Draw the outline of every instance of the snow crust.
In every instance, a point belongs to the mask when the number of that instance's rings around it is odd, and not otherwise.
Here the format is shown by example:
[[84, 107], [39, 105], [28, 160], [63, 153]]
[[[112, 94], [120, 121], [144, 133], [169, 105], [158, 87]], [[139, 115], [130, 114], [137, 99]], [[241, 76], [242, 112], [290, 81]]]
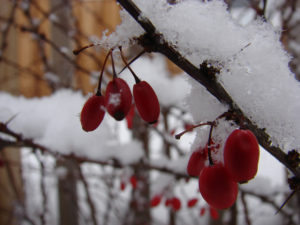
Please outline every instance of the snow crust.
[[[145, 1], [141, 0], [134, 1], [144, 14], [139, 18], [149, 18], [157, 29], [163, 36], [165, 40], [172, 44], [180, 53], [196, 66], [200, 65], [204, 60], [208, 60], [212, 65], [221, 69], [220, 73], [217, 78], [234, 100], [241, 108], [247, 116], [261, 128], [265, 128], [271, 139], [273, 145], [278, 146], [287, 151], [294, 148], [298, 149], [300, 145], [300, 122], [299, 118], [300, 104], [300, 84], [295, 79], [288, 66], [290, 58], [285, 51], [279, 40], [280, 32], [270, 24], [258, 19], [242, 25], [231, 16], [222, 1], [214, 0], [205, 2], [194, 0], [182, 1], [174, 5], [169, 5], [163, 0]], [[191, 94], [187, 98], [187, 106], [196, 122], [212, 120], [226, 110], [226, 106], [221, 104], [207, 93], [205, 89], [194, 81], [190, 80], [192, 88]], [[134, 38], [140, 36], [144, 31], [131, 17], [124, 9], [121, 13], [122, 23], [112, 35], [104, 37], [100, 42], [107, 47], [112, 47], [120, 45], [129, 46], [134, 42]], [[224, 136], [225, 128], [213, 133], [218, 136]]]

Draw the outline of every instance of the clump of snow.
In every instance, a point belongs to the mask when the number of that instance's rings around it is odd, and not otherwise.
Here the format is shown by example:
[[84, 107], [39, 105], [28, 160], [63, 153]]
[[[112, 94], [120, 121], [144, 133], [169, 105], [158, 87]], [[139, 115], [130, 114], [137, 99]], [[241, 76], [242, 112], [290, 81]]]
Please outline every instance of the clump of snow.
[[[135, 0], [136, 5], [141, 9], [143, 18], [149, 18], [165, 40], [171, 44], [185, 57], [197, 67], [205, 60], [211, 60], [213, 66], [221, 66], [221, 71], [217, 78], [234, 100], [249, 118], [261, 128], [265, 128], [267, 133], [271, 136], [272, 144], [280, 147], [287, 151], [293, 148], [300, 148], [300, 122], [299, 118], [300, 104], [300, 85], [295, 79], [288, 66], [290, 58], [286, 53], [279, 40], [280, 34], [273, 26], [259, 19], [248, 23], [243, 26], [230, 15], [224, 2], [215, 0], [209, 1], [186, 0], [174, 5], [167, 4], [166, 1], [155, 0], [151, 1]], [[227, 110], [226, 106], [219, 103], [197, 83], [191, 80], [192, 86], [191, 94], [187, 98], [187, 103], [193, 116], [194, 121], [200, 122], [214, 119], [223, 112]], [[145, 31], [123, 9], [122, 13], [122, 23], [112, 35], [104, 37], [100, 42], [105, 46], [112, 47], [120, 45], [128, 46]], [[219, 135], [216, 130], [215, 135]]]
[[111, 93], [109, 98], [108, 103], [109, 104], [116, 106], [120, 105], [120, 101], [121, 101], [120, 97], [120, 93]]
[[0, 118], [1, 122], [6, 122], [13, 118], [7, 126], [14, 131], [22, 134], [26, 138], [34, 139], [34, 141], [47, 147], [53, 151], [65, 154], [73, 154], [97, 160], [107, 161], [113, 158], [118, 160], [125, 165], [130, 163], [134, 163], [142, 158], [144, 154], [140, 143], [133, 141], [121, 144], [115, 139], [115, 135], [109, 127], [109, 116], [106, 116], [100, 125], [95, 131], [87, 133], [82, 130], [80, 123], [79, 115], [86, 98], [79, 93], [68, 90], [61, 90], [48, 97], [28, 99], [21, 97], [15, 97], [5, 93], [0, 93]]

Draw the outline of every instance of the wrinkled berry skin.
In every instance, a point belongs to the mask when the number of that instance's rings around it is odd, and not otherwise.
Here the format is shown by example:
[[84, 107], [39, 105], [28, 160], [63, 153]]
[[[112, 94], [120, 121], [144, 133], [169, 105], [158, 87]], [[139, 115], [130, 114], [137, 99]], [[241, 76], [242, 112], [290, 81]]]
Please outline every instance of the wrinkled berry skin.
[[89, 132], [94, 130], [99, 126], [103, 119], [105, 114], [105, 100], [103, 96], [93, 95], [86, 102], [83, 107], [80, 115], [80, 119], [83, 131]]
[[231, 176], [227, 170], [223, 165], [219, 164], [215, 164], [210, 166], [206, 167], [201, 171], [199, 179], [199, 186], [200, 192], [202, 196], [210, 206], [219, 209], [225, 209], [231, 207], [235, 202], [237, 197], [238, 191], [238, 185], [236, 182], [232, 181]]
[[160, 111], [160, 107], [158, 99], [152, 87], [145, 81], [141, 81], [137, 83], [136, 83], [133, 88], [133, 93], [135, 104], [141, 118], [145, 121], [151, 124], [155, 124], [157, 122], [159, 115]]
[[259, 145], [255, 136], [250, 130], [246, 130], [236, 129], [229, 135], [226, 141], [224, 148], [224, 165], [228, 170], [231, 174], [234, 181], [241, 182], [245, 182], [255, 177], [258, 169], [259, 155]]
[[131, 107], [132, 103], [132, 95], [130, 89], [128, 85], [123, 79], [119, 78], [114, 78], [113, 80], [109, 82], [106, 89], [105, 100], [106, 104], [107, 112], [118, 121], [122, 120], [125, 118], [129, 111]]

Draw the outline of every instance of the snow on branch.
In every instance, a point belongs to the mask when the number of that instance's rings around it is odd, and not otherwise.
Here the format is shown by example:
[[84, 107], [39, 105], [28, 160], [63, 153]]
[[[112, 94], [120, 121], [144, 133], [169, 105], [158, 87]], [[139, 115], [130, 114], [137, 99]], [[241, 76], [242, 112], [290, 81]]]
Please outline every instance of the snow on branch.
[[[229, 15], [226, 11], [226, 7], [219, 1], [214, 1], [203, 3], [196, 1], [186, 1], [172, 6], [162, 1], [151, 2], [143, 1], [136, 1], [142, 7], [142, 11], [132, 0], [116, 0], [136, 21], [144, 29], [142, 30], [134, 26], [132, 21], [123, 14], [123, 22], [114, 34], [105, 38], [106, 43], [111, 38], [111, 45], [127, 41], [121, 39], [127, 36], [123, 32], [130, 26], [131, 30], [127, 35], [128, 39], [135, 40], [149, 52], [158, 52], [163, 54], [200, 84], [212, 95], [233, 115], [230, 119], [238, 125], [251, 130], [256, 136], [261, 146], [263, 147], [298, 177], [300, 177], [300, 171], [289, 162], [287, 152], [299, 146], [299, 122], [296, 115], [299, 108], [299, 101], [300, 86], [292, 76], [288, 68], [288, 57], [279, 42], [278, 36], [271, 26], [262, 21], [256, 21], [247, 28], [239, 26]], [[200, 116], [193, 114], [195, 120], [201, 120]], [[260, 56], [264, 56], [264, 63], [259, 62]], [[194, 89], [202, 87], [194, 85]], [[271, 57], [277, 53], [277, 58]], [[201, 102], [195, 105], [201, 107]], [[283, 109], [280, 104], [288, 108]], [[215, 20], [214, 23], [208, 20]]]

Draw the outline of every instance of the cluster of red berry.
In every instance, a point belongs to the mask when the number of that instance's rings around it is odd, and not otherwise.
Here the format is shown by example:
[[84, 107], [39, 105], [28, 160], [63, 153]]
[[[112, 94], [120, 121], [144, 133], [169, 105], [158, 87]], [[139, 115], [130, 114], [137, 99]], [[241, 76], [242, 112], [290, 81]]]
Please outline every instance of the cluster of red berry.
[[[249, 130], [235, 129], [228, 137], [225, 143], [224, 150], [224, 164], [219, 162], [214, 162], [211, 158], [211, 151], [216, 151], [218, 147], [211, 143], [203, 149], [199, 149], [191, 154], [187, 167], [187, 173], [191, 176], [195, 176], [199, 177], [199, 189], [202, 196], [210, 206], [216, 209], [226, 209], [233, 205], [236, 200], [238, 192], [238, 183], [243, 183], [255, 177], [258, 168], [259, 154], [259, 146], [255, 135]], [[206, 161], [209, 160], [209, 165], [206, 167]]]
[[[83, 107], [80, 116], [80, 118], [82, 129], [88, 132], [95, 130], [99, 126], [103, 119], [106, 111], [114, 118], [118, 121], [123, 120], [128, 114], [132, 106], [132, 96], [131, 91], [126, 81], [121, 78], [117, 77], [113, 61], [112, 50], [110, 50], [105, 59], [99, 80], [98, 90], [95, 95], [91, 96], [86, 102]], [[133, 97], [138, 113], [143, 120], [151, 124], [156, 123], [158, 119], [160, 111], [159, 101], [152, 87], [145, 81], [141, 81], [132, 70], [126, 61], [120, 48], [121, 56], [124, 62], [134, 76], [136, 82], [133, 87]], [[107, 84], [105, 96], [102, 96], [101, 91], [101, 84], [104, 67], [109, 55], [112, 57], [113, 79]]]
[[[165, 199], [165, 205], [166, 207], [170, 207], [172, 210], [177, 211], [181, 209], [181, 201], [178, 197], [174, 196], [173, 197]], [[157, 194], [152, 197], [150, 201], [150, 206], [151, 208], [156, 207], [160, 204], [162, 199], [164, 196], [161, 194]]]

